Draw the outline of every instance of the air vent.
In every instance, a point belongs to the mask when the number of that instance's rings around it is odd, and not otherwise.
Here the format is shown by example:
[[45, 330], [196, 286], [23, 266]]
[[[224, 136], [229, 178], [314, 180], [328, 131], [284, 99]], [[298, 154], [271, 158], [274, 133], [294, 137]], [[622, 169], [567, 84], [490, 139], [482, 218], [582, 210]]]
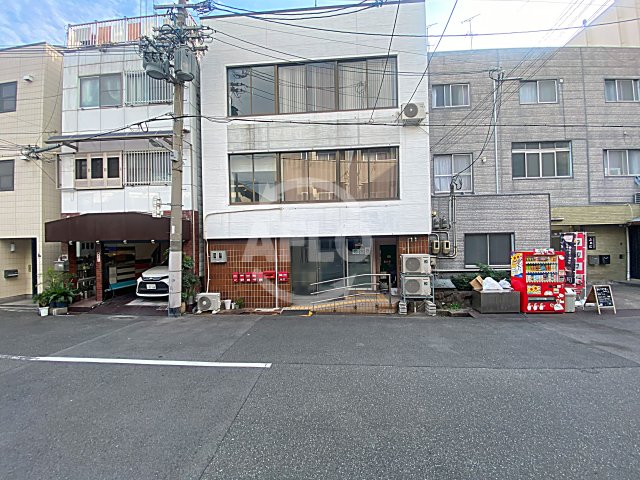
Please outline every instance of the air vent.
[[640, 204], [640, 193], [635, 193], [633, 203], [636, 204]]

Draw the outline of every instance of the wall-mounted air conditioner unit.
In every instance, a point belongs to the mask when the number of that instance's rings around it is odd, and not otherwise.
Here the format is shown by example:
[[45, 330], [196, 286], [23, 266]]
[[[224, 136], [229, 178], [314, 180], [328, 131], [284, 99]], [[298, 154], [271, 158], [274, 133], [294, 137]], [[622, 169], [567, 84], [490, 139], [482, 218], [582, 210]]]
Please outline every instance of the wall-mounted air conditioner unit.
[[422, 275], [431, 273], [431, 268], [430, 255], [424, 254], [403, 254], [401, 257], [401, 264], [402, 268], [401, 272], [405, 274]]
[[400, 116], [403, 123], [412, 125], [416, 125], [426, 118], [426, 111], [425, 104], [421, 102], [417, 102], [415, 103], [410, 103], [402, 104], [401, 108], [401, 112]]
[[633, 203], [636, 204], [640, 204], [640, 193], [635, 193], [633, 199]]
[[220, 310], [221, 302], [221, 297], [220, 293], [201, 293], [197, 295], [197, 306], [198, 310], [203, 311], [213, 311]]
[[427, 297], [431, 295], [431, 277], [425, 276], [404, 276], [402, 279], [402, 289], [404, 297], [413, 298]]

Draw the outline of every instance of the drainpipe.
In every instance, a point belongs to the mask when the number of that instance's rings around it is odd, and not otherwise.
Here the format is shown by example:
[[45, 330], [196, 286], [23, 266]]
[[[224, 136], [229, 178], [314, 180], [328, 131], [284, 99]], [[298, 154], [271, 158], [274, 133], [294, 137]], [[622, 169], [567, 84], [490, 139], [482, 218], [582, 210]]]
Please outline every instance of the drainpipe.
[[276, 273], [275, 278], [275, 309], [279, 308], [279, 290], [278, 259], [278, 238], [274, 238], [275, 250], [275, 269]]

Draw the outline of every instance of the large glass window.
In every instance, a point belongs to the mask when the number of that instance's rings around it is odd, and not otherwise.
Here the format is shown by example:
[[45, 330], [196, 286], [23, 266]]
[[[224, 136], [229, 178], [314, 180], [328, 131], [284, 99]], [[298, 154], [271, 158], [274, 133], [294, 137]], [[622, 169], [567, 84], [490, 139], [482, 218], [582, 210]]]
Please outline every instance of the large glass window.
[[608, 102], [635, 102], [640, 101], [640, 85], [638, 79], [609, 79], [605, 81], [605, 100]]
[[514, 237], [513, 233], [485, 233], [481, 234], [465, 234], [464, 239], [465, 267], [475, 267], [479, 264], [484, 264], [496, 267], [506, 267], [510, 265], [510, 255], [513, 248], [513, 241]]
[[450, 190], [450, 184], [454, 175], [458, 176], [461, 187], [458, 191], [465, 192], [471, 192], [473, 188], [472, 175], [472, 154], [451, 154], [449, 155], [434, 155], [433, 165], [434, 167], [434, 185], [436, 193], [448, 193]]
[[17, 93], [17, 82], [9, 82], [7, 83], [0, 84], [0, 113], [11, 112], [16, 111]]
[[261, 154], [230, 155], [230, 185], [231, 203], [271, 203], [278, 200], [276, 177], [277, 177], [276, 160], [276, 154], [265, 153]]
[[0, 162], [0, 191], [14, 191], [14, 160], [4, 160]]
[[230, 193], [231, 203], [310, 202], [364, 200], [371, 199], [398, 199], [398, 147], [386, 147], [381, 148], [334, 151], [287, 152], [276, 154], [244, 154], [230, 155]]
[[523, 104], [550, 103], [557, 103], [558, 99], [557, 94], [557, 84], [556, 80], [538, 80], [536, 81], [522, 81], [520, 84], [520, 103]]
[[604, 150], [605, 174], [607, 176], [635, 176], [640, 175], [640, 150]]
[[266, 66], [230, 68], [227, 73], [227, 83], [229, 98], [229, 116], [235, 116], [277, 113], [293, 113], [367, 109], [372, 108], [388, 108], [397, 106], [397, 61], [395, 57], [317, 62]]
[[470, 105], [469, 90], [469, 84], [445, 84], [443, 85], [436, 85], [432, 86], [432, 104], [434, 108], [462, 107]]
[[571, 146], [571, 142], [562, 141], [560, 142], [538, 142], [516, 143], [512, 143], [512, 177], [517, 178], [572, 177]]
[[122, 105], [122, 78], [121, 74], [110, 74], [97, 76], [80, 78], [80, 108], [101, 107], [118, 106]]

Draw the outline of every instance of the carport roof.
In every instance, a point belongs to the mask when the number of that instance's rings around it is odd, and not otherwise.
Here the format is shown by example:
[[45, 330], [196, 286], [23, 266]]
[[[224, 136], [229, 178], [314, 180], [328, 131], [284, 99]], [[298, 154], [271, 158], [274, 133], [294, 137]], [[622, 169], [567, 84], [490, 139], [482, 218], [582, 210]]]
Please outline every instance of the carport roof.
[[[155, 218], [148, 214], [131, 212], [123, 213], [96, 213], [79, 215], [52, 221], [45, 223], [45, 241], [50, 242], [88, 241], [120, 241], [125, 240], [132, 241], [169, 240], [170, 232], [170, 217]], [[182, 224], [184, 242], [191, 239], [191, 221], [183, 219]]]

